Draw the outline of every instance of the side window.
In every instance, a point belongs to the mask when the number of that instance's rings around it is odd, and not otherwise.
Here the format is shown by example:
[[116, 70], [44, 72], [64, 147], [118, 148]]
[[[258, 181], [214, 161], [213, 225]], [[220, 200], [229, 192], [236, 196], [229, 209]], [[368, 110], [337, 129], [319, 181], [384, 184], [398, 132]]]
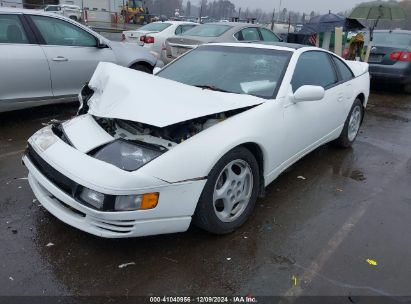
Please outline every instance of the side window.
[[343, 82], [351, 80], [354, 76], [352, 72], [348, 66], [338, 58], [334, 56], [332, 56], [333, 59], [340, 73]]
[[187, 25], [182, 25], [182, 33], [183, 33], [197, 26], [198, 25], [193, 24], [189, 24]]
[[28, 44], [29, 42], [23, 27], [18, 16], [16, 15], [12, 15], [0, 14], [0, 43], [17, 44]]
[[181, 35], [183, 33], [182, 29], [182, 25], [180, 25], [176, 28], [175, 33], [175, 35]]
[[279, 42], [280, 41], [279, 37], [269, 30], [264, 28], [260, 28], [261, 36], [262, 34], [263, 41], [275, 42]]
[[294, 73], [291, 83], [294, 92], [300, 87], [306, 85], [310, 85], [321, 86], [326, 89], [337, 82], [337, 77], [333, 66], [328, 54], [324, 52], [318, 51], [309, 51], [304, 53], [299, 57]]
[[260, 36], [257, 28], [247, 28], [243, 29], [234, 35], [237, 40], [240, 41], [261, 41]]
[[48, 45], [74, 46], [91, 47], [95, 47], [97, 43], [96, 39], [94, 36], [80, 28], [68, 22], [55, 18], [40, 16], [36, 16], [32, 15], [31, 18], [45, 40]]

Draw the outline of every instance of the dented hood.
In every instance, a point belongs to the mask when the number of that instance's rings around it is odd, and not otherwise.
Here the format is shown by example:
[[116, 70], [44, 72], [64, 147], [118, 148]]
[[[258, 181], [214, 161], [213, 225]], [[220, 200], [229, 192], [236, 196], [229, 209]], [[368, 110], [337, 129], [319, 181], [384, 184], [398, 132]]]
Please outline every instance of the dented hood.
[[181, 122], [218, 113], [257, 105], [262, 103], [266, 100], [254, 96], [234, 94], [201, 89], [138, 71], [126, 68], [110, 63], [100, 63], [91, 79], [89, 86], [95, 92], [89, 101], [89, 114], [100, 117], [123, 119], [142, 123], [158, 127], [164, 127]]

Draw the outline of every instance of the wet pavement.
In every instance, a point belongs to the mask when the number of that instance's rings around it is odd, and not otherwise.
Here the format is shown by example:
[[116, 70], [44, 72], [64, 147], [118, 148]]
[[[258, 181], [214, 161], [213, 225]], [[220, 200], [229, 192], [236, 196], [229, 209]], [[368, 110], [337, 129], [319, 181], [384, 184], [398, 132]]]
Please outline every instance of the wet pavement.
[[[342, 150], [329, 145], [319, 148], [289, 169], [267, 188], [267, 197], [259, 200], [253, 216], [240, 230], [228, 236], [213, 236], [193, 227], [187, 233], [133, 239], [113, 240], [101, 239], [67, 226], [45, 211], [34, 198], [26, 179], [27, 171], [21, 164], [21, 155], [28, 137], [52, 118], [63, 119], [75, 113], [76, 105], [62, 105], [29, 110], [0, 115], [0, 295], [99, 295], [104, 296], [127, 295], [293, 295], [339, 295], [350, 301], [359, 295], [411, 296], [410, 280], [411, 266], [411, 96], [392, 92], [379, 91], [372, 94], [361, 133], [352, 149]], [[136, 263], [120, 269], [119, 265], [132, 262]]]

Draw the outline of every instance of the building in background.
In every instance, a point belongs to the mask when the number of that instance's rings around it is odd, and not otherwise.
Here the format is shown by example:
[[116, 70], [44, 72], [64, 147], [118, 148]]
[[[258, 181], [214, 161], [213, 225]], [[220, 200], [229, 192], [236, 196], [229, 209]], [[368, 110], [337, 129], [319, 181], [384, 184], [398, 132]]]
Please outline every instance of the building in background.
[[23, 5], [22, 0], [0, 0], [0, 6], [10, 7], [23, 8]]

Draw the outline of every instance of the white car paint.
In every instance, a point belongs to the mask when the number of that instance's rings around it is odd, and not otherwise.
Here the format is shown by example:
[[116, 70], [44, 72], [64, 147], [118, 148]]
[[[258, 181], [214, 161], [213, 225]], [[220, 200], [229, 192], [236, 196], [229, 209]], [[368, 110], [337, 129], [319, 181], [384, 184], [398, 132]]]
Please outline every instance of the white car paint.
[[[91, 82], [97, 93], [89, 102], [90, 112], [65, 124], [65, 130], [73, 140], [74, 147], [67, 144], [53, 133], [50, 126], [39, 131], [28, 140], [40, 158], [64, 176], [81, 185], [108, 195], [135, 195], [154, 192], [160, 192], [160, 201], [155, 209], [124, 212], [104, 212], [91, 209], [79, 203], [49, 181], [25, 154], [23, 160], [29, 171], [29, 182], [36, 196], [46, 209], [68, 224], [95, 235], [111, 238], [131, 237], [167, 233], [182, 232], [187, 230], [210, 171], [220, 158], [233, 148], [246, 143], [253, 143], [261, 149], [263, 156], [263, 174], [265, 187], [277, 178], [280, 173], [314, 149], [338, 137], [343, 129], [344, 122], [356, 97], [362, 96], [365, 108], [369, 94], [369, 83], [368, 64], [347, 61], [355, 73], [355, 78], [324, 91], [324, 98], [316, 101], [296, 101], [290, 82], [299, 56], [306, 51], [324, 51], [316, 48], [304, 47], [296, 50], [286, 47], [252, 44], [216, 44], [226, 46], [287, 50], [293, 53], [275, 99], [265, 99], [244, 95], [235, 95], [236, 103], [231, 94], [206, 91], [137, 72], [103, 63], [97, 70]], [[136, 171], [128, 172], [83, 153], [110, 140], [101, 134], [102, 129], [98, 124], [90, 123], [91, 115], [100, 115], [114, 117], [162, 126], [223, 110], [213, 99], [228, 103], [227, 108], [249, 106], [253, 108], [219, 122], [186, 140], [171, 147], [168, 151]], [[129, 96], [140, 96], [145, 91], [150, 92], [150, 102], [141, 103], [139, 98], [134, 99]], [[66, 208], [65, 204], [83, 214], [83, 217]], [[313, 96], [322, 92], [306, 88]], [[89, 146], [83, 143], [86, 139], [93, 139]], [[130, 225], [123, 228], [124, 221], [129, 221]], [[192, 99], [191, 105], [184, 93]], [[177, 105], [173, 111], [170, 104]]]
[[[151, 23], [154, 24], [163, 23], [172, 24], [161, 32], [146, 31], [138, 29], [134, 30], [124, 31], [123, 34], [126, 42], [135, 43], [151, 51], [158, 58], [160, 58], [161, 50], [162, 50], [162, 46], [166, 39], [177, 34], [176, 31], [179, 26], [190, 25], [194, 26], [199, 24], [191, 22], [183, 21], [167, 21], [163, 22], [162, 21]], [[154, 38], [154, 43], [150, 44], [147, 44], [140, 41], [140, 37], [145, 35], [150, 36]]]
[[[163, 127], [191, 119], [208, 115], [256, 105], [264, 102], [259, 98], [246, 95], [229, 94], [225, 93], [201, 89], [152, 75], [148, 77], [142, 73], [135, 73], [112, 63], [100, 63], [90, 81], [89, 86], [95, 92], [89, 101], [90, 107], [89, 114], [100, 117], [124, 119], [143, 123], [158, 127]], [[156, 92], [156, 98], [150, 99], [150, 106], [147, 106], [147, 100], [141, 98], [135, 99], [141, 92], [139, 87], [163, 88]], [[193, 107], [193, 96], [196, 96], [196, 107]], [[133, 108], [128, 106], [134, 104]], [[138, 88], [135, 83], [139, 84]]]

